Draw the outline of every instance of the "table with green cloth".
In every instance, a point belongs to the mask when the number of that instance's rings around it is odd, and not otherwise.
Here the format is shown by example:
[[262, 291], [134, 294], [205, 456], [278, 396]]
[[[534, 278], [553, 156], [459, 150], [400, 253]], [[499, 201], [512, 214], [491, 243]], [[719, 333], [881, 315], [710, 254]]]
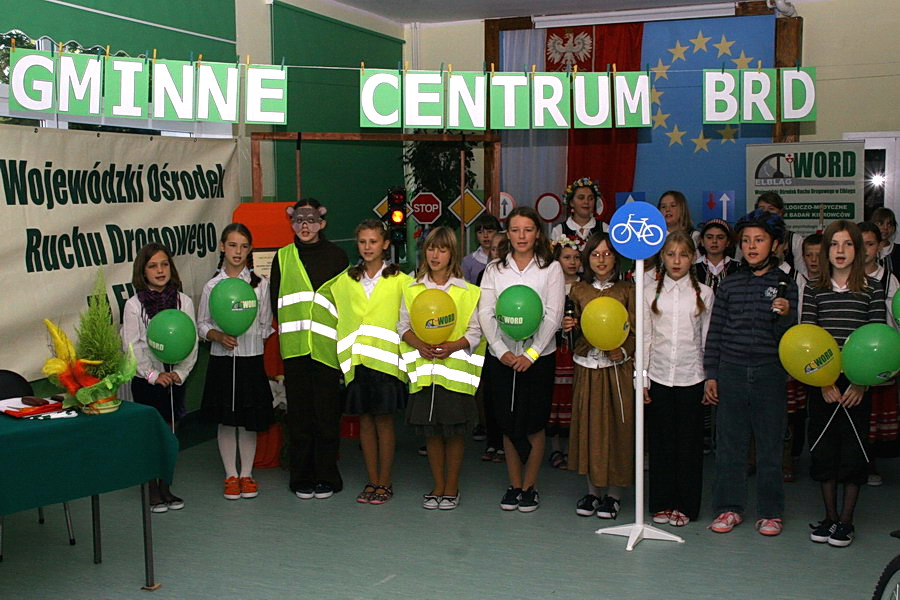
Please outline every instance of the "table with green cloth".
[[151, 407], [124, 401], [116, 412], [98, 415], [80, 414], [76, 417], [38, 420], [18, 419], [0, 414], [0, 446], [4, 451], [4, 458], [0, 463], [0, 516], [91, 495], [94, 526], [95, 562], [99, 562], [99, 494], [138, 485], [142, 485], [141, 508], [144, 522], [145, 560], [148, 587], [155, 587], [152, 574], [152, 542], [146, 483], [152, 479], [172, 480], [178, 449], [178, 441], [156, 410]]

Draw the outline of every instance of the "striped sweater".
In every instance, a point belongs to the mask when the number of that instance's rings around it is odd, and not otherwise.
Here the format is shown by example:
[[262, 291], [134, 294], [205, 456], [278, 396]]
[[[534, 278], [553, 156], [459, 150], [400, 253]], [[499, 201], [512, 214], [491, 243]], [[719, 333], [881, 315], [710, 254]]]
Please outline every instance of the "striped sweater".
[[877, 280], [867, 277], [868, 286], [861, 293], [843, 292], [836, 291], [832, 288], [821, 288], [810, 285], [805, 286], [801, 323], [819, 325], [828, 331], [842, 348], [848, 336], [857, 328], [868, 323], [886, 323], [886, 308], [884, 290]]
[[[705, 344], [704, 367], [708, 379], [717, 379], [720, 362], [756, 367], [779, 362], [778, 345], [782, 336], [797, 320], [798, 293], [796, 284], [780, 269], [775, 268], [762, 275], [756, 275], [748, 269], [742, 269], [727, 277], [719, 284]], [[790, 305], [788, 315], [780, 316], [772, 312], [771, 307], [781, 281], [787, 282], [786, 298]]]

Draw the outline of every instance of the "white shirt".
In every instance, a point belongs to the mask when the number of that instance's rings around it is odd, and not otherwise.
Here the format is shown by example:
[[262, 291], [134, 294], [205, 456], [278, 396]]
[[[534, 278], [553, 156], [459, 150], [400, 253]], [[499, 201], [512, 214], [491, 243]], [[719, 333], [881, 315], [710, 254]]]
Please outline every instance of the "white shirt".
[[707, 309], [697, 315], [697, 294], [688, 275], [675, 282], [666, 274], [657, 303], [659, 314], [653, 312], [651, 307], [656, 295], [656, 285], [646, 285], [644, 292], [644, 313], [648, 318], [643, 334], [645, 351], [648, 358], [648, 376], [650, 380], [669, 387], [682, 387], [694, 385], [706, 379], [703, 365], [704, 343], [708, 329], [714, 301], [713, 289], [700, 283], [700, 297]]
[[[464, 350], [470, 354], [476, 349], [481, 339], [481, 329], [478, 316], [477, 306], [471, 316], [464, 335], [470, 346]], [[446, 283], [442, 285], [435, 284], [426, 273], [423, 277], [421, 281], [413, 281], [408, 285], [412, 286], [423, 283], [426, 289], [438, 289], [446, 292], [450, 286], [455, 286], [465, 290], [469, 288], [469, 284], [463, 279], [455, 277], [450, 277]], [[399, 317], [397, 327], [397, 332], [401, 338], [405, 333], [411, 329], [411, 323], [408, 309], [404, 300], [400, 304]]]
[[701, 263], [705, 265], [708, 272], [713, 276], [718, 276], [732, 260], [729, 256], [724, 256], [722, 260], [716, 265], [715, 265], [709, 261], [707, 256], [704, 255], [695, 261], [695, 265]]
[[370, 297], [375, 287], [382, 276], [382, 272], [385, 267], [384, 262], [373, 277], [369, 277], [365, 268], [364, 267], [360, 282], [367, 297]]
[[[577, 240], [579, 252], [584, 248], [584, 243], [589, 236], [589, 232], [597, 225], [596, 219], [592, 216], [586, 224], [582, 226], [576, 223], [571, 216], [564, 223], [582, 239]], [[550, 240], [555, 240], [563, 235], [562, 223], [553, 226], [550, 235]], [[608, 231], [608, 225], [604, 222], [600, 222], [600, 231]]]
[[[885, 299], [887, 308], [887, 318], [888, 324], [892, 326], [896, 329], [900, 329], [894, 318], [892, 307], [893, 299], [897, 292], [900, 284], [894, 274], [891, 274], [887, 283], [887, 287], [885, 295]], [[880, 282], [884, 275], [884, 265], [879, 265], [877, 270], [867, 275]]]
[[[149, 320], [137, 295], [133, 295], [126, 303], [123, 309], [123, 320], [122, 331], [123, 349], [127, 352], [129, 345], [133, 348], [137, 361], [137, 375], [145, 379], [151, 384], [155, 384], [159, 374], [165, 370], [163, 363], [151, 352], [147, 342], [146, 331]], [[197, 345], [195, 340], [193, 349], [186, 359], [176, 364], [172, 370], [177, 374], [183, 385], [197, 360]], [[193, 303], [189, 296], [179, 292], [179, 309], [185, 313], [195, 322], [195, 315]]]
[[[561, 323], [564, 309], [565, 289], [565, 278], [560, 264], [554, 260], [546, 268], [540, 269], [536, 256], [520, 271], [511, 253], [508, 257], [508, 266], [503, 266], [498, 259], [488, 264], [483, 275], [481, 288], [482, 292], [478, 308], [479, 319], [483, 333], [488, 342], [490, 351], [496, 357], [502, 357], [507, 351], [517, 355], [523, 354], [525, 349], [531, 348], [542, 356], [550, 354], [556, 350], [555, 334]], [[521, 341], [514, 340], [502, 332], [495, 317], [495, 305], [500, 294], [507, 288], [519, 284], [531, 287], [540, 297], [543, 304], [543, 318], [538, 329], [531, 338]]]
[[[214, 356], [237, 356], [242, 357], [257, 356], [263, 354], [265, 340], [273, 333], [269, 281], [266, 277], [261, 277], [260, 281], [255, 289], [258, 309], [256, 320], [245, 333], [237, 337], [238, 346], [232, 351], [228, 350], [218, 342], [212, 341], [210, 354]], [[213, 288], [221, 281], [227, 278], [224, 269], [206, 283], [202, 292], [197, 317], [197, 325], [199, 338], [205, 341], [210, 330], [219, 330], [211, 316], [209, 309], [209, 298]], [[246, 268], [238, 275], [245, 282], [250, 283], [250, 270]]]

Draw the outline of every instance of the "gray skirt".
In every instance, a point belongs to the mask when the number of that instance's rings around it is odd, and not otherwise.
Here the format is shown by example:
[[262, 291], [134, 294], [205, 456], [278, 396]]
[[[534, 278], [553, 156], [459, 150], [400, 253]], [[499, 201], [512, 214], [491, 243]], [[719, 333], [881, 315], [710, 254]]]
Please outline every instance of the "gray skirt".
[[[424, 388], [414, 394], [410, 395], [406, 413], [407, 423], [414, 426], [417, 434], [425, 436], [438, 436], [449, 437], [455, 435], [467, 435], [479, 418], [474, 396], [449, 390], [439, 385]], [[432, 408], [432, 390], [434, 391]]]

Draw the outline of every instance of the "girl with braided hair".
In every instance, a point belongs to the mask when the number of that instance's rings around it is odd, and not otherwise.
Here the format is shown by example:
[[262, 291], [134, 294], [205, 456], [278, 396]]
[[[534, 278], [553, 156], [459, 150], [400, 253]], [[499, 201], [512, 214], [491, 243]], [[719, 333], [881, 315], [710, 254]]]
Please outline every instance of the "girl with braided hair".
[[[273, 333], [268, 280], [253, 272], [252, 237], [248, 227], [239, 223], [231, 223], [223, 229], [220, 244], [220, 259], [216, 274], [204, 286], [198, 312], [198, 334], [200, 339], [211, 341], [210, 355], [201, 407], [201, 415], [204, 421], [218, 424], [218, 447], [225, 471], [224, 498], [230, 500], [257, 497], [258, 487], [251, 474], [256, 451], [257, 432], [266, 431], [274, 421], [273, 400], [263, 363], [264, 341]], [[241, 278], [252, 286], [256, 294], [258, 310], [256, 318], [248, 330], [239, 336], [232, 336], [218, 329], [210, 314], [209, 299], [213, 289], [219, 282], [230, 277]]]
[[644, 301], [648, 324], [644, 331], [644, 347], [648, 357], [648, 367], [644, 391], [646, 405], [649, 463], [649, 507], [655, 523], [668, 523], [679, 528], [698, 517], [701, 499], [703, 447], [703, 349], [715, 295], [709, 286], [699, 283], [692, 264], [696, 248], [690, 235], [684, 231], [674, 231], [668, 235], [660, 253], [662, 275], [656, 283], [647, 284]]

